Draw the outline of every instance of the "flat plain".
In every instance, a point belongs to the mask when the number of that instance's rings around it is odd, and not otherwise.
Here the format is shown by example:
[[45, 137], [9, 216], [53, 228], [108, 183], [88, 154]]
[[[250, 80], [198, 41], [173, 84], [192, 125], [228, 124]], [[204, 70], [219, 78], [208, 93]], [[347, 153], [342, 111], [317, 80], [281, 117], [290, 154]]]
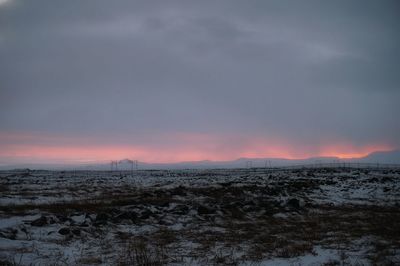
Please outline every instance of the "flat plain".
[[103, 171], [59, 171], [17, 170], [0, 172], [0, 265], [400, 265], [400, 170], [390, 169], [323, 168], [283, 169], [251, 168], [247, 169]]

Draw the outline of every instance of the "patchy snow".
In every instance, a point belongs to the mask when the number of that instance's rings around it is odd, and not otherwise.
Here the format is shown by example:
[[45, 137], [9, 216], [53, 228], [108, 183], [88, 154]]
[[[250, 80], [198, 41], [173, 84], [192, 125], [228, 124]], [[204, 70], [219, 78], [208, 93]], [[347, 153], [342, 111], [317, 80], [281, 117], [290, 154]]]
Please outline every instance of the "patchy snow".
[[[127, 246], [147, 238], [150, 254], [157, 243], [171, 252], [169, 264], [207, 265], [220, 261], [227, 263], [233, 261], [246, 265], [319, 265], [330, 262], [341, 262], [365, 265], [371, 264], [370, 258], [377, 255], [378, 244], [384, 246], [387, 259], [392, 262], [400, 262], [399, 239], [389, 239], [388, 229], [376, 227], [381, 218], [373, 215], [383, 215], [382, 221], [389, 222], [398, 220], [400, 201], [400, 171], [373, 171], [342, 169], [310, 169], [271, 171], [263, 169], [221, 169], [217, 170], [195, 170], [116, 172], [98, 171], [89, 172], [15, 171], [0, 171], [0, 265], [3, 260], [22, 265], [62, 263], [70, 265], [90, 261], [94, 264], [111, 265], [128, 253]], [[299, 249], [283, 251], [286, 257], [278, 256], [274, 250], [292, 246]], [[303, 231], [308, 231], [302, 236], [310, 242], [302, 243], [298, 237]], [[363, 229], [362, 233], [350, 231], [358, 228]], [[352, 228], [352, 223], [358, 223], [356, 227]], [[311, 250], [306, 246], [312, 242]], [[339, 246], [344, 240], [345, 246]]]

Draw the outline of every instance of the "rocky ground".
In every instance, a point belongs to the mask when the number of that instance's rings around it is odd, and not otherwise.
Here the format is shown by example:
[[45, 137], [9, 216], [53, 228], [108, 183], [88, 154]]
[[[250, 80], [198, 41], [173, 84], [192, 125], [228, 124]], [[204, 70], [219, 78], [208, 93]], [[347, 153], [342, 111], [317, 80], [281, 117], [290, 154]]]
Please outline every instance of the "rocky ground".
[[228, 170], [124, 171], [120, 172], [92, 171], [0, 171], [0, 265], [248, 265], [400, 265], [400, 170], [324, 168], [316, 169], [281, 170], [256, 168]]

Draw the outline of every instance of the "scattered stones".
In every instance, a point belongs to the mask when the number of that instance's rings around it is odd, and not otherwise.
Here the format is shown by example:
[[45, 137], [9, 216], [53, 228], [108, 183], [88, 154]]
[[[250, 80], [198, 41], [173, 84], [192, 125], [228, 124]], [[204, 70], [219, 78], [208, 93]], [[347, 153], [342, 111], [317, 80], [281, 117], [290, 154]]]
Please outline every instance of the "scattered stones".
[[41, 216], [41, 217], [35, 220], [34, 219], [31, 223], [30, 222], [31, 226], [35, 226], [40, 227], [44, 226], [48, 224], [47, 218], [45, 216]]
[[[75, 247], [80, 240], [95, 251], [102, 250], [119, 250], [117, 245], [136, 239], [134, 245], [146, 240], [153, 244], [159, 241], [167, 242], [175, 236], [184, 241], [182, 250], [191, 249], [187, 240], [196, 242], [200, 238], [206, 244], [233, 240], [235, 245], [239, 242], [255, 240], [256, 245], [271, 244], [273, 249], [277, 243], [285, 248], [293, 243], [283, 241], [288, 231], [297, 237], [304, 232], [307, 242], [311, 238], [330, 236], [332, 228], [344, 233], [347, 227], [331, 227], [331, 217], [336, 217], [326, 211], [340, 213], [340, 201], [333, 209], [329, 205], [336, 199], [364, 201], [366, 206], [346, 206], [344, 214], [352, 216], [350, 208], [361, 210], [353, 217], [359, 220], [359, 225], [365, 230], [363, 218], [364, 212], [379, 213], [374, 221], [372, 229], [382, 220], [379, 215], [390, 218], [385, 220], [390, 222], [398, 216], [390, 213], [399, 208], [399, 203], [391, 201], [389, 210], [384, 214], [374, 205], [369, 209], [369, 204], [378, 202], [385, 206], [385, 200], [398, 200], [398, 177], [383, 176], [379, 172], [366, 178], [363, 174], [355, 176], [354, 172], [344, 173], [338, 172], [333, 177], [321, 171], [310, 170], [316, 177], [309, 178], [309, 172], [305, 170], [268, 174], [260, 171], [256, 174], [247, 174], [235, 169], [232, 173], [219, 172], [215, 175], [210, 175], [208, 171], [200, 172], [201, 178], [195, 173], [185, 173], [185, 179], [177, 179], [177, 185], [172, 181], [164, 181], [162, 173], [155, 185], [145, 186], [152, 181], [153, 173], [147, 181], [140, 171], [139, 183], [129, 184], [130, 177], [125, 178], [126, 183], [110, 184], [94, 178], [95, 186], [85, 188], [77, 187], [77, 191], [86, 197], [92, 194], [95, 200], [87, 202], [78, 200], [64, 203], [37, 205], [34, 210], [27, 210], [24, 217], [13, 218], [19, 209], [15, 210], [15, 206], [3, 206], [2, 214], [6, 220], [1, 224], [0, 235], [5, 247], [14, 240], [24, 243], [29, 241], [46, 242], [64, 247]], [[327, 215], [320, 225], [318, 214]], [[315, 230], [326, 225], [329, 232]], [[174, 178], [180, 176], [180, 172], [172, 173]], [[366, 219], [375, 219], [374, 215], [367, 215]], [[18, 182], [10, 185], [6, 186], [19, 186]], [[376, 199], [367, 196], [376, 194]], [[394, 227], [387, 227], [388, 233]]]
[[62, 235], [66, 235], [70, 234], [70, 229], [66, 227], [62, 228], [57, 232]]

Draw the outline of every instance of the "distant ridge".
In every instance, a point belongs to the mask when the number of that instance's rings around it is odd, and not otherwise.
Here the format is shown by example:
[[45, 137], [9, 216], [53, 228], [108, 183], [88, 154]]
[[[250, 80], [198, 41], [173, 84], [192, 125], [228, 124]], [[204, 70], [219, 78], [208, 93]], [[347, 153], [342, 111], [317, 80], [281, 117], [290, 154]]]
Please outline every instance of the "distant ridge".
[[361, 159], [364, 162], [375, 163], [385, 163], [396, 164], [400, 163], [400, 150], [396, 150], [392, 151], [382, 151], [374, 152]]
[[[364, 157], [360, 158], [341, 159], [337, 157], [314, 157], [303, 159], [268, 158], [239, 158], [235, 160], [225, 161], [212, 161], [208, 160], [171, 163], [154, 163], [138, 162], [138, 169], [199, 169], [222, 168], [235, 168], [258, 167], [277, 167], [306, 164], [316, 164], [340, 162], [350, 162], [392, 164], [400, 164], [400, 150], [394, 150], [392, 151], [384, 151], [374, 152]], [[57, 170], [110, 170], [111, 166], [110, 163], [90, 163], [85, 164], [26, 164], [4, 165], [0, 165], [0, 169], [4, 170], [28, 168], [32, 169]], [[128, 159], [120, 159], [118, 166], [118, 170], [129, 170], [132, 168], [131, 161]]]

